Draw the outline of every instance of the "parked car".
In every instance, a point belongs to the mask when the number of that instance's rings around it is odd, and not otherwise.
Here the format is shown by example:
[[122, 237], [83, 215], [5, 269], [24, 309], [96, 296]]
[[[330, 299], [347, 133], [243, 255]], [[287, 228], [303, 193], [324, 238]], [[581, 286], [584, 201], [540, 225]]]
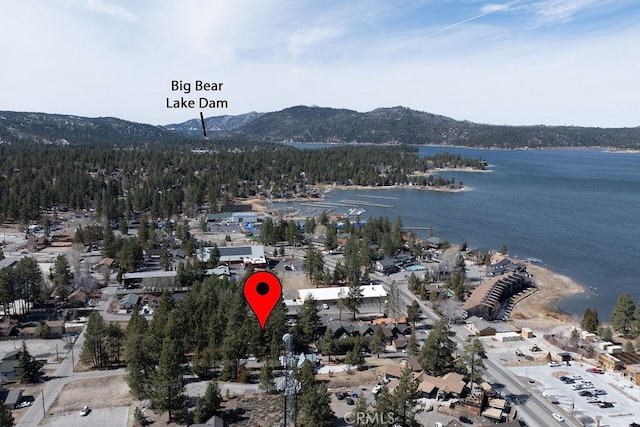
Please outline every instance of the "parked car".
[[595, 368], [589, 368], [585, 371], [592, 373], [597, 374], [604, 374], [604, 371], [602, 369], [593, 367]]
[[335, 395], [338, 400], [344, 400], [346, 396], [347, 396], [345, 392], [336, 392]]
[[605, 390], [601, 389], [595, 389], [593, 392], [593, 394], [598, 395], [605, 395], [608, 393]]
[[85, 406], [81, 409], [80, 414], [80, 416], [86, 416], [90, 413], [91, 409], [87, 406]]
[[580, 396], [587, 397], [591, 397], [593, 396], [592, 392], [591, 392], [587, 390], [581, 390], [579, 393]]
[[558, 367], [563, 366], [559, 363], [554, 361], [549, 363], [549, 367]]
[[614, 404], [610, 402], [600, 402], [599, 405], [600, 408], [610, 408], [614, 407]]
[[459, 415], [459, 421], [462, 423], [469, 424], [473, 424], [472, 420], [465, 416], [461, 415], [460, 417]]
[[23, 401], [20, 403], [16, 404], [15, 408], [18, 409], [24, 408], [32, 405], [33, 403], [33, 401]]
[[327, 303], [323, 303], [322, 305], [323, 309], [329, 309], [329, 305]]
[[346, 400], [345, 400], [348, 405], [353, 405], [355, 404], [354, 400], [350, 397], [346, 397]]
[[560, 422], [564, 422], [564, 418], [559, 414], [555, 413], [552, 413], [553, 418], [557, 421]]

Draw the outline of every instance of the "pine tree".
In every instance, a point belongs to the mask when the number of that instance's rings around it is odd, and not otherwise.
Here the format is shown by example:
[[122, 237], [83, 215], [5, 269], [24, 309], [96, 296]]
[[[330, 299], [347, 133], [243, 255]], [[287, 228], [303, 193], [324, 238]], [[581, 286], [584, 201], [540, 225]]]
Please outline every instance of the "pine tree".
[[299, 406], [300, 410], [299, 419], [299, 427], [330, 427], [335, 425], [335, 417], [331, 407], [331, 400], [328, 394], [327, 388], [325, 384], [315, 384], [307, 388], [303, 388], [299, 397]]
[[211, 381], [208, 385], [205, 391], [203, 398], [203, 410], [207, 419], [216, 414], [220, 410], [223, 399], [221, 393], [219, 386], [217, 381]]
[[378, 325], [371, 337], [369, 343], [369, 349], [371, 352], [376, 354], [379, 359], [380, 353], [384, 352], [386, 344], [386, 339], [381, 326]]
[[87, 364], [91, 363], [94, 368], [100, 368], [106, 366], [107, 354], [105, 346], [106, 327], [103, 319], [99, 312], [93, 311], [88, 319], [85, 334], [85, 340], [80, 355], [80, 359], [83, 363]]
[[347, 295], [345, 298], [345, 304], [348, 309], [352, 312], [354, 321], [356, 318], [356, 314], [360, 312], [358, 309], [362, 303], [363, 297], [362, 290], [358, 282], [359, 281], [352, 281], [349, 286]]
[[372, 412], [368, 402], [365, 396], [362, 396], [356, 400], [356, 403], [351, 413], [355, 415], [354, 423], [352, 425], [359, 427], [365, 427], [370, 426], [369, 421], [373, 419]]
[[393, 319], [397, 324], [398, 318], [403, 315], [402, 305], [403, 307], [402, 301], [397, 283], [396, 284], [395, 280], [391, 283], [387, 297], [387, 302], [388, 316]]
[[589, 332], [594, 333], [598, 330], [598, 321], [597, 310], [588, 307], [584, 310], [581, 324], [581, 328]]
[[149, 352], [149, 346], [144, 342], [149, 339], [147, 335], [148, 327], [148, 323], [145, 317], [139, 314], [138, 310], [134, 310], [127, 326], [124, 348], [124, 357], [127, 363], [126, 369], [127, 371], [126, 380], [129, 386], [131, 394], [138, 400], [146, 399], [150, 396], [151, 384], [151, 377], [155, 370], [155, 363]]
[[184, 385], [182, 377], [181, 363], [183, 355], [177, 338], [167, 336], [163, 341], [162, 350], [158, 367], [153, 379], [153, 384], [151, 392], [151, 400], [154, 410], [161, 413], [165, 411], [169, 411], [169, 421], [172, 421], [172, 414], [182, 409], [184, 405], [185, 398], [184, 393]]
[[389, 420], [389, 418], [393, 418], [395, 421], [395, 412], [394, 403], [392, 400], [392, 396], [389, 391], [386, 385], [383, 385], [376, 399], [376, 402], [373, 411], [375, 414], [375, 418], [381, 421], [384, 420]]
[[17, 368], [17, 376], [21, 383], [38, 383], [42, 375], [40, 363], [33, 358], [28, 351], [25, 341], [23, 340]]
[[329, 358], [328, 363], [331, 364], [331, 357], [335, 352], [337, 348], [337, 341], [331, 328], [327, 328], [324, 335], [318, 343], [318, 347], [320, 351], [321, 351], [323, 355], [328, 355]]
[[635, 336], [640, 336], [640, 300], [636, 306], [636, 307], [634, 315], [634, 319], [631, 326], [631, 331], [634, 337]]
[[408, 340], [406, 351], [408, 355], [414, 357], [418, 355], [419, 351], [419, 346], [415, 332], [415, 330], [412, 330], [410, 336]]
[[364, 364], [364, 358], [361, 353], [359, 346], [355, 346], [346, 353], [344, 361], [348, 368], [349, 371], [354, 366], [361, 369]]
[[632, 341], [630, 340], [626, 342], [625, 343], [623, 349], [625, 353], [635, 354], [635, 349]]
[[15, 426], [15, 421], [10, 411], [6, 406], [2, 405], [0, 405], [0, 426], [5, 427], [11, 427]]
[[425, 343], [421, 348], [419, 355], [419, 360], [421, 365], [427, 374], [434, 376], [442, 376], [453, 364], [456, 346], [449, 336], [450, 330], [446, 321], [442, 319], [436, 321]]
[[625, 336], [627, 335], [631, 328], [632, 323], [634, 319], [635, 307], [631, 294], [625, 293], [620, 295], [614, 308], [611, 315], [611, 320], [613, 329]]
[[274, 372], [273, 362], [268, 359], [263, 362], [262, 368], [260, 373], [259, 382], [259, 389], [267, 394], [274, 392], [276, 388], [274, 378]]
[[407, 318], [410, 323], [411, 323], [412, 327], [412, 329], [415, 329], [416, 322], [420, 319], [421, 313], [420, 305], [419, 305], [418, 301], [414, 300], [413, 300], [411, 304], [407, 309]]
[[464, 346], [462, 355], [458, 361], [458, 366], [466, 372], [466, 375], [472, 383], [478, 384], [482, 382], [483, 373], [485, 368], [483, 359], [480, 357], [485, 351], [483, 344], [477, 337], [469, 337], [466, 344]]
[[299, 320], [298, 325], [301, 330], [305, 345], [310, 344], [314, 339], [316, 330], [320, 325], [320, 319], [318, 315], [319, 309], [318, 311], [317, 302], [310, 293], [305, 299], [302, 307], [299, 313]]
[[419, 397], [418, 386], [417, 382], [413, 380], [413, 373], [410, 365], [406, 364], [403, 369], [401, 376], [391, 398], [391, 402], [395, 416], [394, 417], [395, 421], [402, 420], [399, 425], [406, 426], [420, 426], [416, 419], [416, 404]]

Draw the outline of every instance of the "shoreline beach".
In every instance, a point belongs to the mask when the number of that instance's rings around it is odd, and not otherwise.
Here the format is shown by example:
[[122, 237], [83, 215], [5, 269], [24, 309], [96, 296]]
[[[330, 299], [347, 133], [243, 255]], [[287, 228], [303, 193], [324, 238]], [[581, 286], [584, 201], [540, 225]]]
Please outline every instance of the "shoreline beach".
[[579, 323], [579, 315], [565, 312], [559, 308], [559, 304], [562, 300], [571, 296], [585, 292], [585, 288], [569, 277], [556, 273], [546, 267], [525, 261], [528, 272], [533, 276], [533, 280], [538, 290], [531, 295], [515, 304], [509, 317], [509, 322], [519, 327], [527, 327], [545, 332], [549, 332], [558, 327]]

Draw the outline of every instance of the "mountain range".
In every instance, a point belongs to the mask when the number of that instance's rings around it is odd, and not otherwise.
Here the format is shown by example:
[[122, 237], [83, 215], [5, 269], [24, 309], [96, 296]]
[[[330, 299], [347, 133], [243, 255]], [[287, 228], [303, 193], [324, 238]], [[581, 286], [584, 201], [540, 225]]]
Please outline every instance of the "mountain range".
[[[640, 127], [628, 128], [607, 128], [564, 126], [508, 126], [481, 124], [458, 120], [402, 107], [382, 108], [363, 113], [351, 110], [319, 107], [296, 106], [275, 112], [217, 116], [205, 119], [208, 139], [218, 139], [261, 142], [320, 142], [343, 143], [397, 143], [464, 146], [490, 148], [600, 147], [620, 149], [640, 149]], [[135, 123], [115, 118], [90, 118], [56, 114], [9, 112], [0, 112], [0, 142], [11, 143], [22, 141], [63, 144], [107, 144], [133, 146], [143, 144], [202, 141], [201, 120], [195, 119], [180, 123], [162, 126]]]

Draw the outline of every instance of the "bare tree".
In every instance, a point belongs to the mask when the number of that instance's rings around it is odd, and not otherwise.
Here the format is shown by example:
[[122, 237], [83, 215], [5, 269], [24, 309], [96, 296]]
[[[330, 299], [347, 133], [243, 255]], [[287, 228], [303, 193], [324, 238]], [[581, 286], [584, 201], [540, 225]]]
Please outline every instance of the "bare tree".
[[466, 318], [466, 311], [462, 307], [462, 303], [450, 298], [440, 302], [439, 307], [444, 317], [451, 322], [454, 323], [460, 322]]
[[101, 274], [104, 281], [105, 286], [108, 286], [110, 280], [111, 274], [111, 268], [110, 266], [106, 264], [102, 264], [100, 268], [100, 274]]

